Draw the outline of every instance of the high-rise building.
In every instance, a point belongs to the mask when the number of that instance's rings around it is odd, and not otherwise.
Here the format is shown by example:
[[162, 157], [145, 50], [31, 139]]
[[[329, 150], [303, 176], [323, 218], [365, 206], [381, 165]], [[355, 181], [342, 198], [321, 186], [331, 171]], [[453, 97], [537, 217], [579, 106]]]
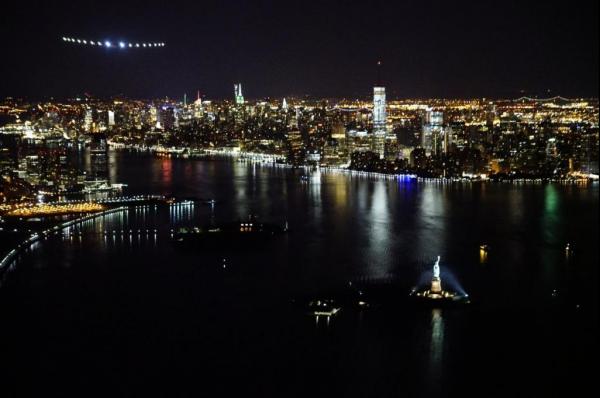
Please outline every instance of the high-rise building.
[[398, 141], [396, 137], [389, 134], [385, 136], [384, 145], [385, 150], [384, 151], [386, 160], [394, 161], [400, 157], [400, 149], [398, 145]]
[[166, 105], [161, 107], [159, 113], [159, 121], [162, 128], [166, 130], [170, 130], [174, 128], [176, 122], [175, 109], [170, 106]]
[[386, 111], [386, 100], [385, 87], [374, 87], [373, 102], [373, 141], [372, 150], [379, 155], [380, 159], [384, 159], [385, 151], [386, 127], [387, 116]]
[[158, 108], [155, 106], [151, 106], [149, 110], [149, 121], [151, 125], [155, 125], [159, 122], [158, 119]]
[[115, 125], [115, 115], [114, 111], [110, 110], [107, 112], [108, 118], [108, 119], [107, 123], [109, 127], [111, 127]]
[[200, 92], [198, 90], [197, 94], [197, 98], [194, 102], [194, 118], [198, 119], [202, 118], [203, 114], [203, 110], [202, 101], [200, 96]]
[[385, 87], [374, 87], [373, 92], [373, 123], [374, 131], [386, 131], [386, 100]]
[[443, 112], [439, 111], [435, 111], [431, 108], [427, 108], [424, 115], [421, 138], [421, 145], [425, 150], [427, 156], [431, 156], [433, 154], [439, 154], [444, 146], [445, 139], [444, 135], [443, 118]]
[[235, 103], [238, 105], [243, 105], [244, 103], [244, 98], [242, 92], [242, 87], [241, 83], [237, 83], [239, 84], [234, 84], [234, 91]]
[[0, 169], [6, 168], [11, 168], [17, 165], [19, 160], [20, 149], [20, 145], [21, 141], [20, 136], [13, 134], [0, 134]]
[[295, 112], [291, 114], [288, 120], [288, 128], [292, 129], [293, 130], [297, 130], [299, 126], [299, 122], [301, 117], [301, 113], [299, 109], [297, 107], [295, 111]]
[[295, 129], [287, 132], [287, 139], [289, 146], [288, 160], [290, 163], [295, 165], [300, 164], [304, 161], [305, 152], [304, 149], [305, 148], [304, 141], [301, 131], [297, 129]]
[[93, 133], [90, 145], [90, 179], [95, 181], [108, 179], [108, 147], [106, 135], [102, 133]]
[[365, 129], [361, 131], [359, 130], [350, 129], [346, 131], [346, 143], [348, 152], [351, 154], [355, 152], [363, 152], [372, 150], [372, 146], [368, 138], [368, 133]]
[[90, 132], [92, 128], [93, 118], [93, 114], [92, 109], [88, 109], [90, 108], [86, 109], [84, 119], [84, 131], [89, 132]]

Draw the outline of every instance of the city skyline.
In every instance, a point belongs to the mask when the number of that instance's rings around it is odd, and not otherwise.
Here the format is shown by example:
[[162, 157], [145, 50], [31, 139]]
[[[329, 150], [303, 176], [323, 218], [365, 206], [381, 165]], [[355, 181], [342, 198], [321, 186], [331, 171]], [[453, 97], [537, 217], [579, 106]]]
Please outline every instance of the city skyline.
[[154, 2], [32, 1], [5, 4], [0, 15], [1, 54], [0, 79], [0, 359], [2, 391], [8, 396], [107, 396], [330, 397], [577, 396], [593, 390], [598, 331], [598, 251], [600, 107], [598, 88], [598, 2], [579, 0], [552, 5], [515, 1], [325, 1], [222, 0]]
[[[0, 31], [7, 39], [4, 51], [7, 55], [0, 71], [5, 77], [0, 84], [0, 96], [23, 96], [28, 98], [73, 97], [87, 92], [99, 98], [122, 94], [134, 98], [176, 97], [199, 90], [208, 97], [218, 99], [229, 98], [231, 84], [242, 81], [247, 98], [298, 96], [347, 98], [367, 96], [375, 81], [375, 62], [383, 61], [382, 83], [389, 98], [516, 98], [522, 95], [581, 97], [596, 97], [598, 93], [598, 39], [597, 4], [588, 1], [568, 6], [539, 8], [534, 4], [521, 5], [515, 2], [504, 2], [500, 5], [472, 4], [462, 7], [440, 3], [427, 5], [378, 3], [368, 7], [334, 2], [320, 7], [301, 4], [283, 4], [267, 2], [190, 5], [177, 3], [166, 11], [155, 3], [144, 6], [105, 3], [93, 5], [44, 4], [34, 2], [29, 6], [9, 5]], [[85, 47], [63, 42], [62, 37], [85, 37], [117, 42], [121, 40], [163, 42], [170, 44], [150, 52]]]

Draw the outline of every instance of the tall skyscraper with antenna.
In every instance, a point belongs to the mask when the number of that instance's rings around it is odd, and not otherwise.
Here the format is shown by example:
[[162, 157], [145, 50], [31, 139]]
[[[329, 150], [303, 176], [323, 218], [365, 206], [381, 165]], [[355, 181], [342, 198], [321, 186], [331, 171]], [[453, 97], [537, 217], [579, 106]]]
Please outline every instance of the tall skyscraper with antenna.
[[377, 66], [377, 81], [375, 86], [373, 89], [373, 111], [372, 115], [373, 125], [372, 150], [379, 155], [380, 159], [384, 159], [385, 151], [386, 127], [387, 114], [386, 109], [386, 98], [385, 87], [381, 84], [380, 75], [381, 61], [378, 61]]
[[241, 83], [237, 83], [239, 84], [234, 84], [234, 91], [235, 103], [238, 105], [243, 105], [244, 103], [244, 98], [242, 92], [242, 87]]
[[194, 102], [194, 116], [197, 120], [198, 119], [202, 118], [203, 114], [202, 100], [201, 99], [200, 93], [201, 92], [197, 91], [197, 98]]

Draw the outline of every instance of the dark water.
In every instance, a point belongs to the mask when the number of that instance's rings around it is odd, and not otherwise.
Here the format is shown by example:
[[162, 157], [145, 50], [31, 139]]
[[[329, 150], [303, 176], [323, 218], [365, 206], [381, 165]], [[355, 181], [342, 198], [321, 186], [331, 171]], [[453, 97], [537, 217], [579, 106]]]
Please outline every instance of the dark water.
[[[310, 183], [300, 182], [300, 171], [224, 161], [195, 161], [162, 159], [118, 153], [111, 157], [111, 179], [129, 184], [128, 193], [154, 193], [218, 200], [214, 209], [207, 205], [137, 208], [84, 225], [80, 234], [43, 242], [21, 260], [0, 289], [0, 339], [2, 375], [0, 379], [7, 396], [47, 395], [176, 396], [326, 396], [377, 397], [400, 396], [545, 396], [575, 394], [593, 385], [597, 344], [598, 186], [440, 185], [353, 178], [338, 174], [313, 173]], [[168, 232], [176, 226], [242, 220], [252, 213], [265, 222], [288, 223], [292, 232], [255, 251], [182, 250], [171, 245]], [[307, 317], [289, 304], [292, 298], [327, 294], [350, 284], [372, 292], [393, 292], [384, 306], [365, 312], [344, 311], [329, 321]], [[437, 255], [441, 255], [443, 283], [467, 291], [474, 302], [463, 308], [425, 309], [407, 305], [402, 298], [427, 274]], [[104, 236], [103, 231], [132, 230], [132, 234]], [[490, 247], [487, 257], [480, 255], [479, 246], [485, 243]], [[574, 248], [572, 255], [564, 253], [567, 242]]]

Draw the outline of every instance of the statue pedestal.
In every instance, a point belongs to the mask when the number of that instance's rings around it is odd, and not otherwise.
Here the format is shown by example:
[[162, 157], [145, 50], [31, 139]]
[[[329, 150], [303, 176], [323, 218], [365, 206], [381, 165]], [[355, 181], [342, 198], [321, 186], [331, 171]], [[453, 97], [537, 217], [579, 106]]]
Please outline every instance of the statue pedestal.
[[442, 292], [441, 281], [442, 280], [438, 277], [433, 277], [431, 283], [431, 292], [434, 293], [438, 293], [438, 294]]

